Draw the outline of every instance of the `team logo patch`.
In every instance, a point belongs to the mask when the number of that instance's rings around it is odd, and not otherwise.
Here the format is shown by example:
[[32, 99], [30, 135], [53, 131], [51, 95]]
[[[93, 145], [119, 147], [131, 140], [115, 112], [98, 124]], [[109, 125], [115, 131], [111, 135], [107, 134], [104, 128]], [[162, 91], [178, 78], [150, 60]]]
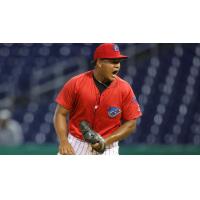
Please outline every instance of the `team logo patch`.
[[118, 45], [114, 44], [113, 47], [114, 52], [115, 51], [119, 51], [119, 49]]
[[108, 113], [109, 117], [113, 118], [117, 116], [117, 115], [121, 113], [121, 109], [116, 107], [109, 107], [108, 109]]

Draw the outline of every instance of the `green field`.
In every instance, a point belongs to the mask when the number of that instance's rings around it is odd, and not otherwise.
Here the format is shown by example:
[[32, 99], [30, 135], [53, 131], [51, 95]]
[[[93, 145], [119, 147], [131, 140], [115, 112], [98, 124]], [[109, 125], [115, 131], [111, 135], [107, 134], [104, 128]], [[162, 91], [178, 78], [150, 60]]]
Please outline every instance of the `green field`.
[[[190, 145], [178, 145], [174, 146], [168, 145], [133, 145], [129, 146], [120, 146], [120, 154], [123, 155], [200, 155], [200, 146]], [[57, 146], [53, 144], [38, 145], [32, 144], [27, 144], [22, 146], [16, 147], [0, 147], [0, 155], [56, 155], [57, 153]]]

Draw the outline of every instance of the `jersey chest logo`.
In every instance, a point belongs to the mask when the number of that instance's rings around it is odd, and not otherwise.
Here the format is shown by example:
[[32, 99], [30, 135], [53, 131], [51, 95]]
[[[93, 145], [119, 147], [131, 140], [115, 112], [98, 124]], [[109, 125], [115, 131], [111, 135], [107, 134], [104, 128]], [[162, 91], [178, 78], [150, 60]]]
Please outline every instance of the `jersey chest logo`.
[[116, 107], [109, 107], [108, 110], [108, 116], [112, 118], [116, 117], [117, 115], [121, 113], [121, 109]]

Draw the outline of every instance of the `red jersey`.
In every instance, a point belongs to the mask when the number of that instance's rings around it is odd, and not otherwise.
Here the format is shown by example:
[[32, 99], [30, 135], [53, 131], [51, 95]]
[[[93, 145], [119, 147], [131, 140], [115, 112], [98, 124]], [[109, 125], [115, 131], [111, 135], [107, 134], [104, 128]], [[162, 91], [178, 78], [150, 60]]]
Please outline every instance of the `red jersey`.
[[135, 96], [131, 87], [128, 83], [117, 76], [115, 80], [100, 94], [100, 93], [94, 81], [93, 76], [93, 71], [88, 71], [72, 78], [66, 83], [56, 98], [57, 103], [62, 106], [66, 109], [70, 111], [69, 120], [69, 132], [74, 136], [80, 139], [83, 139], [82, 135], [79, 128], [79, 123], [83, 120], [87, 121], [93, 129], [105, 138], [106, 137], [112, 134], [115, 130], [119, 128], [121, 124], [121, 120], [127, 121], [136, 119], [142, 115], [140, 108], [136, 100]]

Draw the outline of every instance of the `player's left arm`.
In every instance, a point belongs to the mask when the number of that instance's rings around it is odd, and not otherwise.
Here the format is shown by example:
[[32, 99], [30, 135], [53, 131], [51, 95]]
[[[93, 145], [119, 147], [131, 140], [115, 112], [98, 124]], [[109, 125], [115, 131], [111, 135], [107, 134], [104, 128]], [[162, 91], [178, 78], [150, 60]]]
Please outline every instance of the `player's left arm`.
[[[114, 133], [106, 138], [105, 139], [105, 144], [108, 145], [112, 144], [113, 143], [124, 139], [134, 132], [136, 128], [136, 120], [131, 120], [127, 121], [120, 126], [117, 130], [113, 132]], [[100, 147], [99, 143], [92, 145], [93, 149], [98, 150]]]
[[120, 141], [124, 139], [130, 135], [130, 134], [135, 132], [136, 126], [136, 121], [142, 114], [139, 105], [137, 101], [134, 93], [130, 85], [128, 85], [123, 96], [122, 115], [122, 119], [124, 122], [120, 127], [109, 136], [105, 139], [106, 143], [106, 145], [112, 144], [114, 142]]
[[[142, 114], [139, 105], [133, 92], [130, 86], [128, 89], [128, 90], [124, 96], [122, 110], [122, 120], [125, 121], [121, 126], [105, 139], [105, 144], [108, 145], [118, 141], [120, 141], [124, 139], [130, 135], [130, 134], [135, 132], [136, 126], [136, 121]], [[98, 144], [96, 144], [94, 145], [91, 146], [95, 149], [98, 149]]]
[[123, 140], [124, 139], [130, 135], [132, 132], [133, 134], [136, 128], [136, 120], [129, 120], [131, 121], [127, 121], [120, 126], [117, 130], [112, 133], [114, 134], [112, 134], [106, 138], [105, 137], [105, 141], [106, 145], [112, 144], [112, 143]]
[[141, 116], [142, 112], [141, 114], [140, 108], [135, 96], [131, 87], [129, 86], [127, 90], [126, 95], [124, 95], [122, 110], [122, 119], [124, 122], [119, 128], [106, 138], [105, 139], [106, 145], [112, 144], [112, 143], [123, 140], [124, 139], [130, 135], [130, 134], [135, 132], [136, 126], [136, 122], [137, 118]]

